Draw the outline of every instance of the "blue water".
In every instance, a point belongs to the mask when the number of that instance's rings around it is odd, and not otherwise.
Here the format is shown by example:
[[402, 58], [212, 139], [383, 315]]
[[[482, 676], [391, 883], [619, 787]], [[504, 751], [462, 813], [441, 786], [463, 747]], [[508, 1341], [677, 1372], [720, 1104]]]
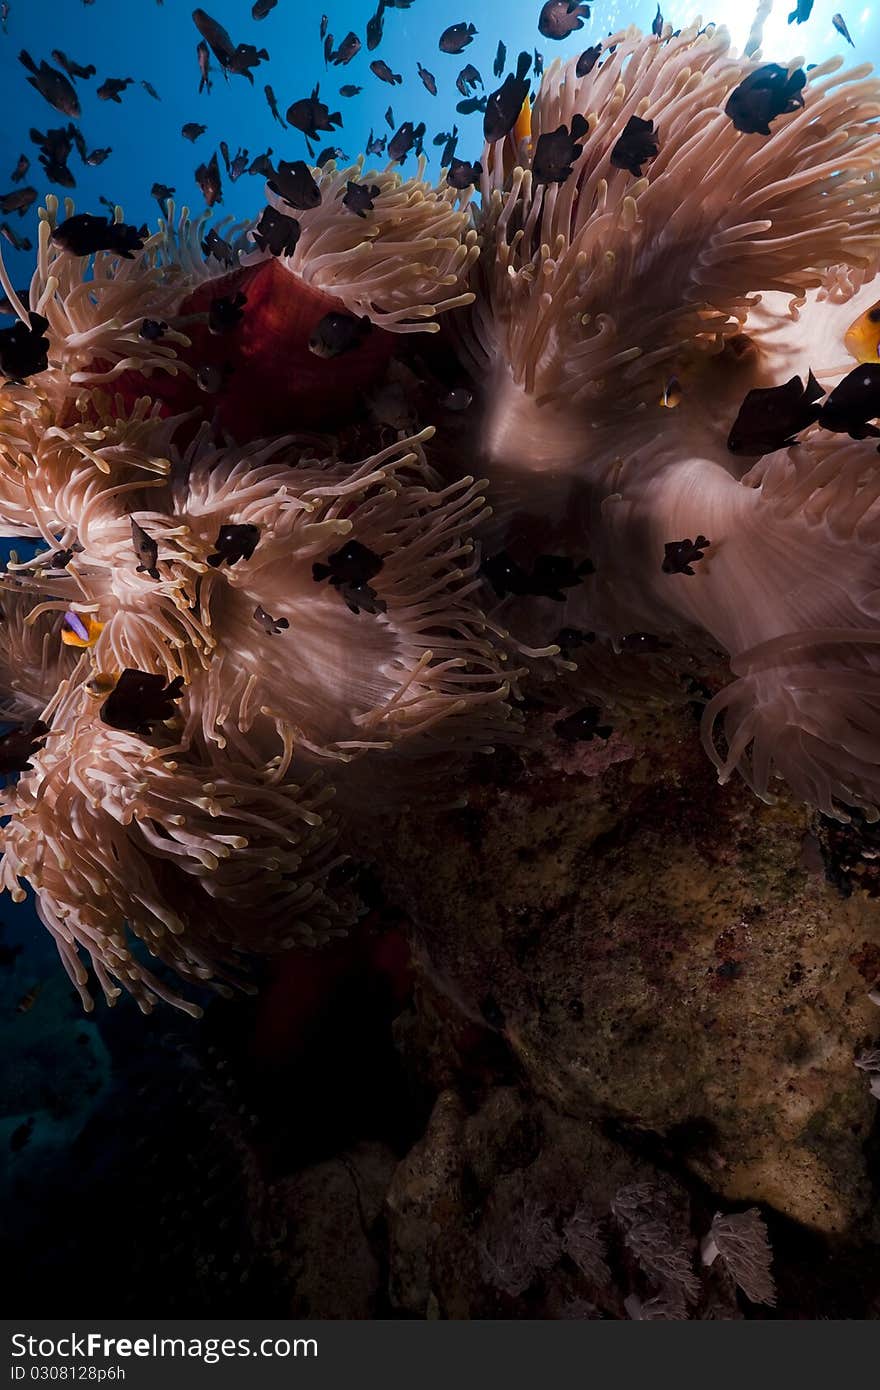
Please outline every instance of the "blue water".
[[[73, 197], [79, 210], [104, 212], [98, 196], [123, 206], [128, 221], [153, 225], [160, 211], [149, 190], [155, 181], [176, 188], [176, 200], [199, 212], [204, 203], [193, 173], [225, 140], [233, 157], [240, 145], [253, 157], [272, 146], [275, 159], [309, 158], [303, 134], [274, 123], [262, 90], [271, 83], [282, 111], [320, 82], [322, 99], [343, 115], [343, 129], [320, 138], [354, 158], [365, 146], [371, 130], [391, 136], [383, 115], [390, 103], [397, 126], [405, 120], [427, 123], [426, 149], [434, 175], [440, 170], [433, 135], [458, 123], [460, 157], [478, 158], [482, 140], [481, 115], [458, 116], [455, 78], [468, 61], [479, 69], [489, 91], [498, 85], [491, 72], [499, 38], [506, 42], [509, 68], [520, 50], [539, 48], [548, 64], [555, 56], [572, 56], [628, 22], [647, 30], [656, 12], [656, 0], [598, 0], [584, 28], [560, 43], [544, 39], [537, 31], [541, 0], [413, 0], [410, 10], [387, 10], [383, 42], [373, 54], [366, 50], [365, 29], [377, 0], [282, 0], [263, 22], [251, 19], [251, 0], [211, 0], [203, 7], [228, 29], [234, 41], [268, 48], [271, 60], [254, 69], [254, 87], [241, 75], [225, 79], [213, 59], [213, 91], [200, 94], [192, 0], [93, 0], [11, 0], [6, 34], [0, 34], [0, 195], [15, 187], [8, 178], [21, 151], [32, 159], [25, 184]], [[76, 83], [82, 107], [81, 127], [89, 150], [111, 145], [113, 154], [98, 169], [84, 166], [74, 151], [69, 163], [78, 185], [67, 193], [47, 185], [28, 132], [68, 124], [30, 85], [17, 57], [22, 48], [52, 64], [51, 50], [57, 47], [78, 63], [96, 65], [97, 77]], [[841, 0], [816, 0], [811, 21], [800, 29], [785, 26], [795, 0], [778, 0], [766, 28], [768, 57], [804, 54], [813, 62], [839, 50], [852, 53], [830, 22]], [[698, 13], [727, 24], [737, 45], [743, 45], [756, 7], [752, 0], [670, 0], [662, 6], [665, 18], [678, 25]], [[880, 27], [874, 1], [843, 10], [856, 44], [855, 59], [880, 58]], [[235, 184], [224, 177], [223, 202], [216, 213], [252, 216], [262, 203], [262, 179], [245, 175]], [[348, 66], [325, 67], [318, 23], [326, 11], [337, 45], [349, 30], [357, 32], [364, 46]], [[449, 23], [473, 21], [480, 32], [460, 56], [440, 53], [437, 40]], [[0, 248], [17, 286], [28, 282], [33, 257], [2, 242]], [[95, 89], [109, 76], [135, 79], [118, 104], [98, 100]], [[405, 79], [402, 86], [389, 87], [368, 70], [373, 58], [382, 58]], [[23, 216], [5, 217], [17, 234], [35, 238], [36, 207]], [[180, 135], [181, 125], [192, 120], [209, 128], [194, 146]], [[418, 60], [436, 76], [438, 95], [431, 98], [417, 75]], [[339, 87], [350, 83], [364, 89], [355, 99], [339, 97]], [[162, 97], [158, 103], [139, 85], [148, 80]], [[412, 154], [404, 168], [415, 168]]]

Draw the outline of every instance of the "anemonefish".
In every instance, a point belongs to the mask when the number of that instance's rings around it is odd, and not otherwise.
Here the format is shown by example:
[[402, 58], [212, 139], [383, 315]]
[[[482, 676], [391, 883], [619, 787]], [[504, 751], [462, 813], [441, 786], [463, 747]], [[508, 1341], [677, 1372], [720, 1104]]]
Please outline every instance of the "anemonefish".
[[851, 326], [845, 336], [844, 342], [847, 352], [859, 363], [876, 363], [880, 354], [880, 301], [859, 317]]
[[62, 629], [61, 638], [63, 644], [84, 649], [93, 647], [97, 641], [105, 625], [98, 621], [90, 614], [80, 615], [69, 609], [64, 616], [65, 625]]

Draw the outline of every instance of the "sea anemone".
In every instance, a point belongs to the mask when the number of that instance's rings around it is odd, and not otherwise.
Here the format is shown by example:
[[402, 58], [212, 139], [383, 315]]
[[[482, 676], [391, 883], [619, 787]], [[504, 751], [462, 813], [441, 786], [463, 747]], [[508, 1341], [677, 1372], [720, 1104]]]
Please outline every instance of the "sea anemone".
[[[659, 38], [629, 30], [606, 41], [603, 60], [579, 80], [573, 63], [548, 70], [533, 109], [531, 140], [486, 147], [476, 306], [456, 325], [460, 352], [490, 383], [480, 395], [479, 465], [489, 476], [495, 511], [491, 541], [527, 567], [537, 552], [590, 557], [596, 570], [557, 602], [505, 600], [504, 621], [534, 644], [564, 628], [593, 632], [615, 647], [634, 631], [727, 653], [737, 680], [710, 704], [703, 729], [723, 780], [736, 768], [768, 800], [774, 776], [785, 778], [798, 796], [839, 818], [853, 805], [874, 816], [880, 803], [880, 667], [876, 621], [878, 495], [875, 451], [869, 441], [842, 441], [805, 415], [794, 432], [805, 438], [739, 448], [734, 427], [748, 393], [816, 372], [815, 401], [827, 395], [847, 370], [847, 332], [876, 292], [880, 87], [863, 67], [842, 75], [836, 58], [801, 75], [783, 67], [772, 75], [795, 96], [780, 104], [768, 133], [745, 133], [734, 96], [768, 69], [731, 55], [725, 30], [693, 26], [674, 36], [667, 27]], [[543, 139], [561, 132], [572, 172], [548, 183]], [[725, 711], [725, 747], [717, 751], [711, 729]]]
[[35, 890], [37, 915], [55, 939], [63, 963], [87, 1009], [92, 1007], [87, 971], [79, 955], [84, 951], [109, 1003], [127, 988], [146, 1012], [159, 997], [195, 1014], [200, 1011], [150, 968], [132, 945], [129, 933], [186, 981], [203, 985], [215, 978], [238, 979], [247, 955], [276, 951], [295, 942], [316, 943], [338, 932], [352, 918], [345, 898], [327, 891], [327, 879], [338, 862], [336, 821], [327, 811], [329, 787], [270, 778], [253, 760], [229, 759], [212, 764], [209, 749], [175, 741], [166, 725], [151, 738], [108, 726], [100, 715], [107, 689], [88, 682], [63, 685], [48, 712], [53, 725], [43, 747], [31, 757], [31, 767], [2, 797], [2, 814], [10, 819], [4, 829], [0, 881], [16, 902], [25, 899], [24, 881]]

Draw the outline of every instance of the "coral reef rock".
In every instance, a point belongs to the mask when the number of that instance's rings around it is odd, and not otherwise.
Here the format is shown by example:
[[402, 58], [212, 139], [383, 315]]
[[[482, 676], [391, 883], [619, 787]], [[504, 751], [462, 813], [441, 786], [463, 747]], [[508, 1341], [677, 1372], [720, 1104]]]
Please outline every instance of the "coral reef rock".
[[825, 870], [814, 816], [784, 797], [767, 806], [738, 781], [719, 789], [704, 762], [689, 710], [677, 710], [629, 721], [619, 718], [607, 743], [547, 744], [513, 768], [507, 755], [471, 790], [470, 805], [425, 831], [425, 815], [400, 818], [386, 844], [390, 890], [414, 922], [414, 951], [423, 976], [463, 1017], [500, 1033], [534, 1092], [561, 1113], [584, 1120], [603, 1120], [651, 1143], [730, 1202], [762, 1202], [818, 1233], [870, 1235], [871, 1190], [865, 1147], [877, 1111], [853, 1058], [878, 1029], [863, 961], [875, 959], [880, 933], [878, 905], [858, 890], [845, 898]]

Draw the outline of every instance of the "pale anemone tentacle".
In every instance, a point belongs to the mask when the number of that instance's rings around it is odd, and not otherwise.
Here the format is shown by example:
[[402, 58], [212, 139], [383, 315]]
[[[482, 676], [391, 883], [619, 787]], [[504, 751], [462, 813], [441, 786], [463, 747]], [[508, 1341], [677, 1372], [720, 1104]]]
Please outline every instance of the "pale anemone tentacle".
[[[574, 77], [574, 64], [554, 64], [545, 75], [533, 110], [533, 141], [581, 113], [590, 121], [581, 156], [563, 185], [536, 186], [528, 166], [506, 174], [504, 160], [489, 146], [484, 156], [483, 213], [478, 225], [486, 251], [475, 277], [486, 302], [469, 328], [470, 349], [494, 365], [494, 448], [503, 451], [502, 418], [511, 415], [511, 397], [523, 392], [533, 410], [542, 403], [587, 406], [625, 381], [629, 387], [686, 346], [713, 352], [740, 331], [760, 292], [773, 290], [794, 299], [821, 285], [826, 268], [841, 262], [864, 267], [876, 253], [877, 184], [871, 173], [880, 151], [880, 88], [865, 67], [841, 75], [835, 59], [810, 72], [803, 109], [780, 119], [770, 139], [739, 134], [722, 108], [732, 90], [758, 64], [730, 58], [727, 31], [710, 27], [701, 33], [694, 26], [661, 43], [632, 29], [610, 38], [616, 49], [584, 79]], [[654, 120], [661, 148], [639, 179], [610, 165], [611, 152], [631, 116]]]
[[186, 981], [200, 985], [218, 978], [237, 980], [248, 955], [300, 943], [315, 943], [337, 934], [352, 918], [347, 900], [327, 894], [327, 878], [341, 861], [336, 847], [337, 825], [327, 806], [330, 790], [316, 782], [276, 781], [252, 759], [211, 764], [207, 748], [198, 756], [160, 737], [151, 742], [101, 723], [98, 699], [83, 685], [70, 685], [61, 696], [45, 746], [32, 756], [32, 769], [2, 795], [2, 814], [12, 817], [2, 833], [1, 884], [18, 901], [24, 897], [23, 881], [35, 889], [37, 913], [56, 941], [63, 962], [87, 1009], [92, 1007], [84, 952], [109, 1003], [127, 988], [146, 1012], [160, 997], [194, 1014], [200, 1011], [162, 980], [132, 949], [129, 932]]
[[[444, 748], [485, 747], [513, 714], [507, 698], [522, 669], [507, 667], [505, 642], [485, 619], [476, 600], [478, 557], [469, 536], [487, 509], [478, 483], [467, 477], [444, 488], [426, 466], [422, 450], [431, 432], [398, 442], [353, 470], [329, 463], [291, 466], [289, 441], [216, 451], [199, 438], [186, 456], [175, 493], [175, 512], [205, 559], [222, 525], [256, 525], [261, 536], [252, 558], [204, 572], [199, 592], [200, 621], [215, 643], [199, 681], [201, 734], [222, 744], [244, 733], [258, 739], [259, 715], [274, 722], [276, 739], [285, 729], [301, 751], [322, 759], [347, 759], [371, 749], [393, 746], [401, 756], [424, 756]], [[352, 613], [337, 588], [314, 581], [311, 568], [350, 541], [357, 541], [383, 559], [382, 570], [371, 583], [386, 611]], [[266, 635], [253, 618], [256, 605], [290, 625], [284, 634]]]
[[[320, 207], [294, 213], [281, 197], [267, 189], [269, 203], [298, 221], [302, 232], [293, 254], [279, 259], [284, 268], [310, 285], [339, 299], [351, 313], [368, 316], [374, 324], [393, 333], [437, 332], [436, 315], [470, 304], [475, 296], [468, 286], [469, 273], [478, 255], [477, 238], [467, 206], [460, 206], [456, 191], [446, 186], [433, 187], [425, 179], [426, 160], [421, 157], [416, 176], [406, 179], [390, 165], [385, 171], [364, 171], [363, 161], [340, 170], [333, 161], [314, 173], [322, 196]], [[381, 190], [374, 198], [374, 209], [365, 220], [354, 215], [341, 204], [349, 181], [363, 179]]]

